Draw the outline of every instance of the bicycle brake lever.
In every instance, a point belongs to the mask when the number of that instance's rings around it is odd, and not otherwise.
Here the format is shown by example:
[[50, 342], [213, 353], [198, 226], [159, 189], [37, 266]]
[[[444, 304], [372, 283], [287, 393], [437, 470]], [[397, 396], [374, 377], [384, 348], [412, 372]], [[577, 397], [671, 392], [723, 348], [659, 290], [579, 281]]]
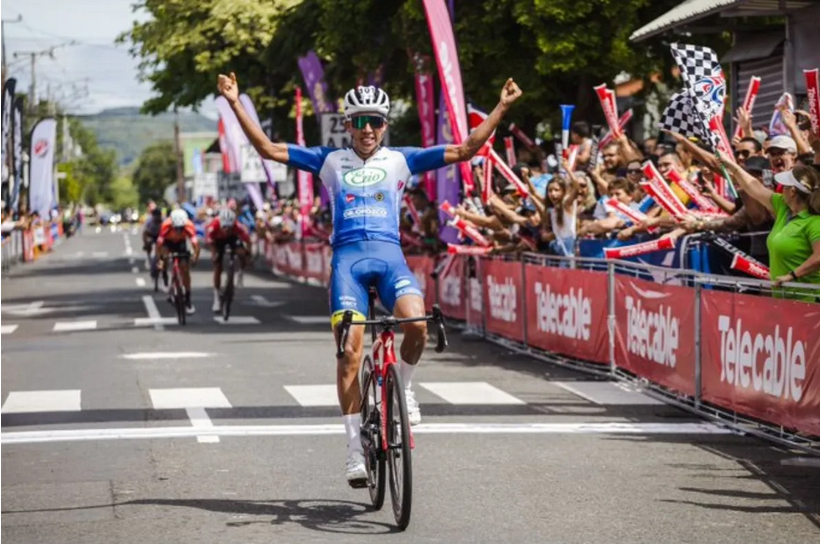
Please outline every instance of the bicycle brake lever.
[[436, 324], [437, 335], [435, 351], [440, 354], [448, 345], [445, 328], [443, 315], [438, 305], [434, 305], [432, 312], [433, 319]]

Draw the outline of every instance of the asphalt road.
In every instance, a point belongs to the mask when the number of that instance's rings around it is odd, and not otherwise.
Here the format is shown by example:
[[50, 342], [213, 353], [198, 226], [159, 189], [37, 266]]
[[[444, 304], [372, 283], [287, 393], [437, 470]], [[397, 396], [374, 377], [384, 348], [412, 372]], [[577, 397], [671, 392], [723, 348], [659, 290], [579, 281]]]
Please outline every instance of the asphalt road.
[[397, 533], [388, 502], [380, 512], [370, 510], [366, 491], [349, 489], [344, 479], [345, 447], [334, 394], [335, 364], [324, 289], [289, 283], [261, 270], [247, 274], [229, 324], [218, 323], [212, 316], [209, 261], [206, 254], [194, 273], [195, 314], [184, 328], [172, 324], [173, 309], [152, 289], [136, 233], [87, 230], [36, 263], [16, 267], [2, 283], [2, 541], [11, 543], [388, 542], [820, 542], [820, 467], [801, 465], [795, 454], [749, 437], [738, 436], [631, 390], [522, 356], [483, 341], [465, 341], [453, 330], [446, 354], [426, 353], [414, 382], [425, 422], [415, 429], [413, 514], [409, 529]]

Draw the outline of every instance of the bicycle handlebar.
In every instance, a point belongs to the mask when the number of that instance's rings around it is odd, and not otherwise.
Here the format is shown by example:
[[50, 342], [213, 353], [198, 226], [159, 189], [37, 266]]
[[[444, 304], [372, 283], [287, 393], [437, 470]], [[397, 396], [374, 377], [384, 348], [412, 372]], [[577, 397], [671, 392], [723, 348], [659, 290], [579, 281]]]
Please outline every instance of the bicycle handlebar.
[[427, 322], [434, 322], [436, 326], [436, 344], [435, 351], [440, 354], [448, 345], [445, 328], [444, 317], [438, 305], [433, 305], [432, 314], [421, 317], [397, 318], [392, 316], [384, 317], [373, 320], [367, 320], [353, 321], [353, 311], [345, 311], [342, 321], [340, 324], [341, 329], [339, 337], [337, 341], [337, 359], [343, 358], [344, 354], [344, 348], [349, 334], [350, 326], [355, 325], [364, 325], [379, 326], [383, 329], [392, 329], [397, 325], [405, 323], [426, 321]]

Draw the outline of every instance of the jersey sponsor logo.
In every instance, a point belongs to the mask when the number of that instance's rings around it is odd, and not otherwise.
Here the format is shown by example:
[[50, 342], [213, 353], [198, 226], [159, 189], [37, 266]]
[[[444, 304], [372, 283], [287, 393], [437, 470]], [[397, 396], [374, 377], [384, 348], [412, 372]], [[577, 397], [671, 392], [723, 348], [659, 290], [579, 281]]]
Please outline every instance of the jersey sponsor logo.
[[405, 184], [405, 181], [401, 180], [400, 180], [398, 184], [398, 190], [402, 190]]
[[386, 218], [388, 214], [387, 209], [379, 207], [363, 206], [365, 207], [356, 207], [344, 211], [343, 215], [345, 219], [367, 216]]
[[374, 197], [376, 201], [383, 201], [384, 199], [384, 194], [381, 192], [377, 192]]
[[345, 199], [346, 203], [352, 203], [356, 198], [356, 196], [352, 194], [346, 194]]
[[395, 285], [395, 289], [400, 289], [410, 285], [412, 282], [411, 280], [404, 278], [406, 279], [399, 280]]
[[386, 178], [387, 174], [384, 169], [372, 167], [363, 167], [358, 169], [352, 170], [344, 174], [343, 179], [345, 184], [356, 187], [364, 187], [376, 184], [382, 181]]

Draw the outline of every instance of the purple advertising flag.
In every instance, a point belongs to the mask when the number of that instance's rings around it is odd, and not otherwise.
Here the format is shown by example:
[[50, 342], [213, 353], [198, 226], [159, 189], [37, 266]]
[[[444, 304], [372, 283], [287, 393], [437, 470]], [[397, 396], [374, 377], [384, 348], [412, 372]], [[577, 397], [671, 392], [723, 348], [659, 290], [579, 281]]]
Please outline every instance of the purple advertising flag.
[[[439, 207], [445, 200], [454, 206], [460, 204], [460, 178], [458, 164], [452, 164], [437, 171], [437, 195]], [[445, 103], [443, 91], [440, 98], [438, 120], [437, 144], [449, 144], [453, 142], [453, 137], [449, 121], [449, 117]], [[458, 230], [446, 224], [450, 217], [440, 209], [439, 213], [440, 223], [440, 238], [446, 243], [458, 243]]]
[[336, 111], [333, 101], [328, 98], [327, 93], [327, 87], [324, 77], [324, 71], [321, 62], [315, 52], [311, 50], [307, 55], [298, 59], [298, 64], [301, 71], [315, 112], [320, 113], [332, 113]]

